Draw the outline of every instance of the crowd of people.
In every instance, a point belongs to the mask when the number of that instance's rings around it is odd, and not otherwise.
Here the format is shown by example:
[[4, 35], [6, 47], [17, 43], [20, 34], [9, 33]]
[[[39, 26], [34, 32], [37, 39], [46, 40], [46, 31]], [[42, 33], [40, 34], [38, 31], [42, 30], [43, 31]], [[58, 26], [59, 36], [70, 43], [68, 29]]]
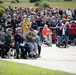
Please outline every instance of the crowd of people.
[[[41, 51], [41, 43], [45, 43], [49, 46], [52, 46], [52, 41], [54, 38], [56, 42], [56, 46], [60, 47], [61, 43], [63, 39], [64, 36], [65, 38], [65, 49], [70, 39], [71, 43], [74, 43], [74, 39], [76, 42], [76, 8], [73, 12], [72, 10], [68, 8], [68, 9], [64, 11], [61, 9], [57, 7], [55, 8], [49, 7], [51, 8], [47, 8], [41, 9], [43, 8], [37, 8], [35, 9], [31, 7], [30, 8], [20, 7], [19, 8], [17, 7], [11, 8], [13, 7], [9, 6], [7, 7], [3, 7], [5, 10], [5, 12], [0, 19], [0, 40], [1, 56], [2, 58], [6, 58], [4, 57], [8, 54], [8, 50], [12, 47], [15, 48], [17, 53], [17, 57], [15, 58], [19, 58], [19, 49], [21, 49], [21, 58], [27, 58], [27, 56], [32, 57], [30, 58], [34, 57], [35, 58], [40, 57]], [[52, 27], [54, 27], [56, 31], [57, 32], [53, 32], [51, 28]], [[55, 35], [53, 39], [53, 37], [54, 33]]]

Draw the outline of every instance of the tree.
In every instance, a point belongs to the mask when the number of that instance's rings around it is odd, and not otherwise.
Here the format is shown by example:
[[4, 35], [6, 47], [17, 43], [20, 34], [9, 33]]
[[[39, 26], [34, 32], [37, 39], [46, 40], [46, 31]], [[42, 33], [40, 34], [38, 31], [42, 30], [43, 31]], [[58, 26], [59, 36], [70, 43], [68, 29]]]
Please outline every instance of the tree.
[[19, 3], [19, 0], [16, 0], [17, 3]]
[[41, 0], [30, 0], [30, 2], [36, 2]]
[[63, 0], [66, 1], [73, 1], [71, 0]]

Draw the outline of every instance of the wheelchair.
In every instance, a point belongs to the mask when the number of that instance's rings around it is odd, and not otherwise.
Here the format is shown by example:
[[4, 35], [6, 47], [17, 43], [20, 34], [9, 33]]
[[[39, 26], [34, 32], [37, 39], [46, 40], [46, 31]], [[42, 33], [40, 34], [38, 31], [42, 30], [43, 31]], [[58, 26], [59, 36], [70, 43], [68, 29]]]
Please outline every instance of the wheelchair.
[[[15, 48], [11, 47], [8, 51], [7, 54], [5, 54], [6, 50], [5, 48], [4, 51], [5, 58], [14, 58], [14, 60], [17, 56], [17, 53]], [[1, 49], [0, 51], [0, 57], [1, 55]]]
[[8, 58], [12, 58], [12, 56], [15, 60], [17, 56], [17, 54], [16, 49], [11, 47], [8, 52], [7, 55], [8, 53]]

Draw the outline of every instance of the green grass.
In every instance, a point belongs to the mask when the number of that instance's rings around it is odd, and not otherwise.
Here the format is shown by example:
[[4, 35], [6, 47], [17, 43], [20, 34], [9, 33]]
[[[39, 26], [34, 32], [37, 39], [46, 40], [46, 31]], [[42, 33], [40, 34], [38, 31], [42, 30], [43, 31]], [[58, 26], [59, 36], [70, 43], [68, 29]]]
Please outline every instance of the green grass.
[[[47, 1], [48, 4], [50, 4], [50, 6], [54, 8], [57, 7], [63, 9], [61, 10], [65, 10], [69, 8], [73, 10], [76, 8], [76, 1], [74, 2], [75, 1], [71, 2], [49, 2]], [[31, 7], [35, 8], [34, 3], [25, 2], [17, 3], [3, 2], [5, 3], [1, 4], [0, 5], [4, 5], [6, 7], [10, 5], [13, 7], [16, 7], [14, 6], [19, 7], [27, 7], [25, 8], [30, 7]]]
[[[43, 0], [41, 1], [45, 1], [56, 2], [61, 2], [65, 0]], [[31, 1], [29, 0], [19, 0], [20, 2], [25, 1]], [[0, 0], [3, 1], [7, 1], [5, 2], [9, 1], [13, 1], [11, 0]], [[76, 1], [76, 0], [72, 0], [72, 1]], [[14, 0], [14, 1], [15, 1], [16, 0]]]
[[28, 65], [24, 64], [17, 63], [13, 62], [6, 61], [4, 60], [0, 60], [0, 75], [76, 75], [76, 74], [73, 74], [65, 72], [55, 71], [41, 68]]

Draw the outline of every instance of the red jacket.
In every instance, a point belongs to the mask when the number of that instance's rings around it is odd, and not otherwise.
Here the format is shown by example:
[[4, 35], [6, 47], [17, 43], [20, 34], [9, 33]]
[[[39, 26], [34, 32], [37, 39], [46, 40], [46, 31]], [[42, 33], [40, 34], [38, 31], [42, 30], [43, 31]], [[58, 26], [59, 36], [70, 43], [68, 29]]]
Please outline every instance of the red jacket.
[[71, 24], [70, 28], [69, 29], [69, 33], [73, 35], [76, 35], [76, 24]]

